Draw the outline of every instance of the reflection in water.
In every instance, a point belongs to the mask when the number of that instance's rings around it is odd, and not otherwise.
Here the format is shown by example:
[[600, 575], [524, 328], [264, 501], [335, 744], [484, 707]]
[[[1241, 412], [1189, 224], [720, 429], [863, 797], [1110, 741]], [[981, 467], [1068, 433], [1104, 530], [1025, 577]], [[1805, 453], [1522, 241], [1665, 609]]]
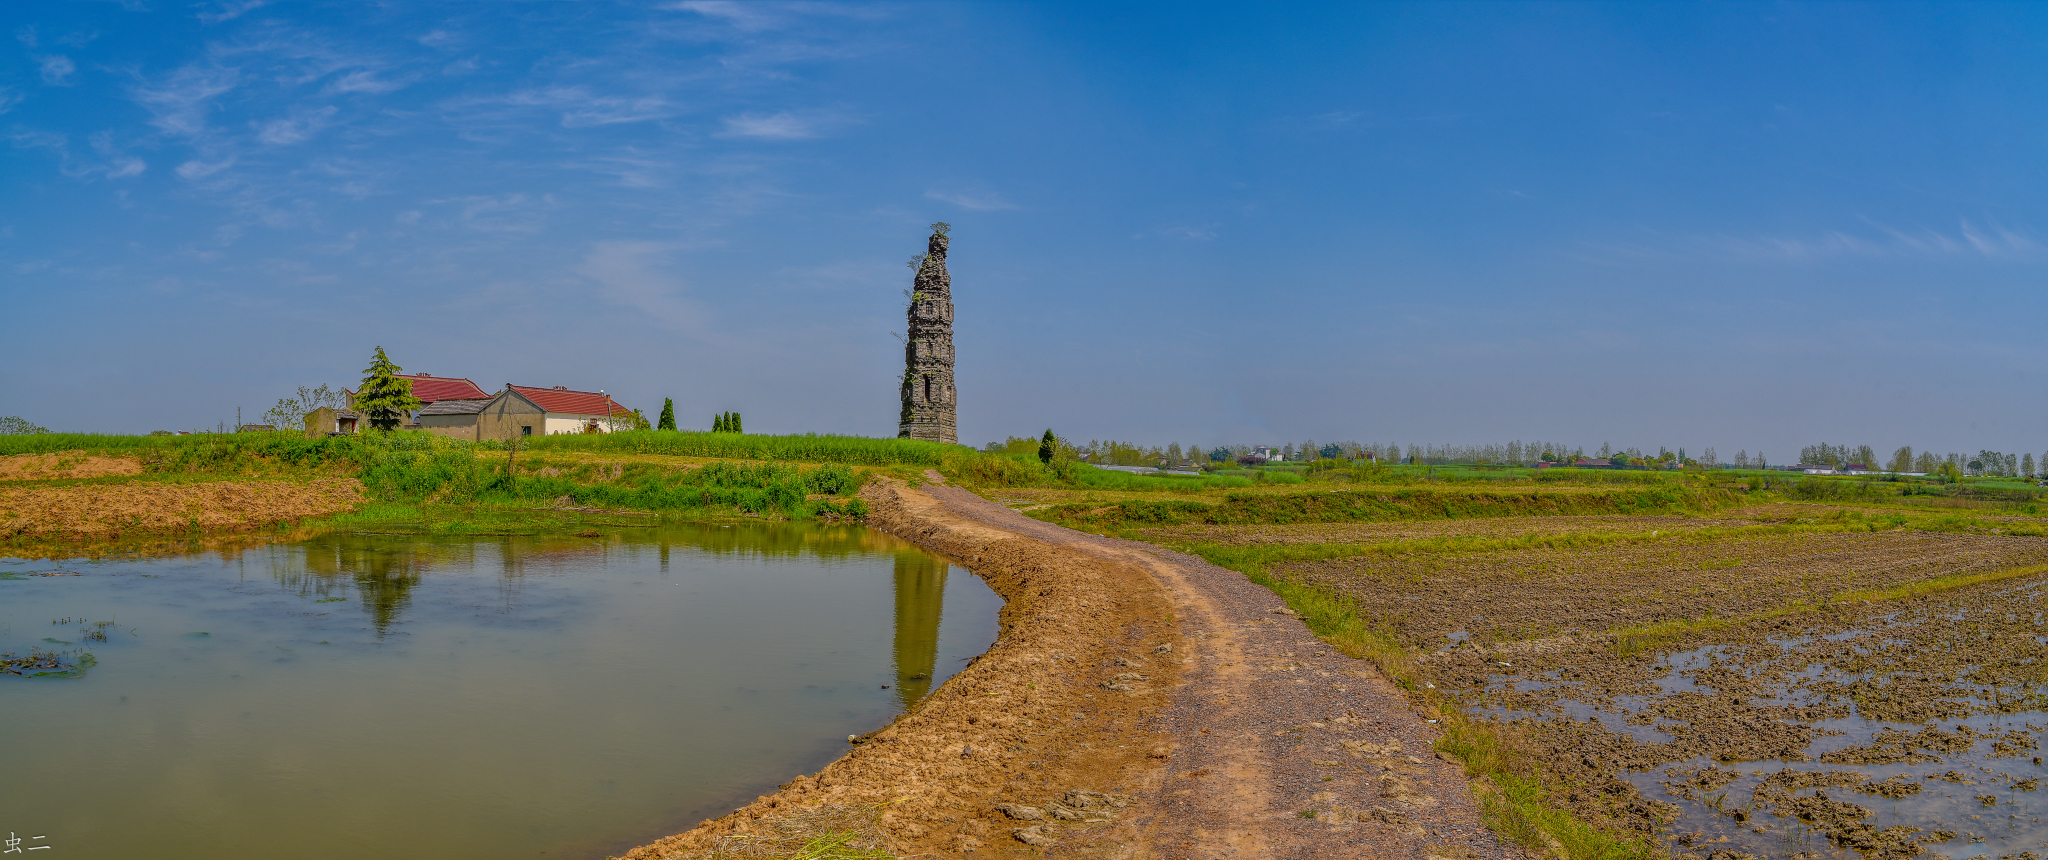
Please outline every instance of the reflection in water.
[[929, 692], [934, 676], [948, 565], [945, 560], [906, 547], [878, 532], [860, 527], [791, 529], [752, 524], [729, 525], [686, 523], [652, 529], [646, 537], [509, 536], [465, 542], [397, 541], [386, 535], [334, 533], [317, 537], [276, 553], [302, 553], [303, 564], [291, 564], [288, 556], [273, 555], [271, 571], [280, 584], [309, 596], [344, 597], [343, 581], [352, 583], [380, 638], [401, 618], [423, 576], [435, 569], [474, 570], [485, 547], [495, 548], [504, 587], [515, 590], [528, 565], [599, 560], [625, 543], [656, 544], [661, 572], [668, 573], [672, 543], [719, 555], [746, 555], [776, 558], [807, 556], [839, 560], [885, 551], [894, 555], [894, 653], [897, 697], [906, 709]]
[[938, 636], [948, 564], [943, 560], [922, 554], [898, 553], [894, 568], [895, 622], [894, 656], [896, 669], [898, 698], [907, 710], [930, 690], [935, 667]]
[[[396, 544], [376, 536], [354, 535], [327, 535], [303, 543], [304, 571], [319, 581], [314, 590], [325, 593], [331, 589], [331, 579], [345, 575], [350, 576], [379, 636], [384, 635], [410, 601], [410, 593], [420, 582], [429, 560], [421, 545]], [[287, 565], [278, 565], [272, 569], [282, 585], [298, 585], [303, 593], [309, 584]]]
[[27, 651], [63, 616], [119, 619], [121, 635], [91, 644], [99, 663], [84, 677], [59, 681], [0, 678], [9, 727], [0, 749], [11, 779], [0, 780], [0, 810], [84, 857], [147, 856], [167, 860], [286, 856], [530, 860], [610, 856], [723, 813], [846, 752], [846, 736], [878, 728], [984, 650], [995, 635], [1001, 601], [980, 580], [881, 532], [821, 523], [740, 523], [623, 529], [583, 536], [328, 535], [216, 555], [103, 562], [79, 577], [0, 577], [0, 651]]

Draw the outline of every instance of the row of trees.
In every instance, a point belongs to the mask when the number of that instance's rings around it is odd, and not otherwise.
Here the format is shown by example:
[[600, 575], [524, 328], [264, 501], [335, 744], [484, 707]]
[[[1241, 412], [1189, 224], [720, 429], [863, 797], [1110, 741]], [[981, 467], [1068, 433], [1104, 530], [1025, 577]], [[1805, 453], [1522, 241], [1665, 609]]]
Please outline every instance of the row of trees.
[[[1880, 460], [1872, 446], [1831, 445], [1823, 443], [1802, 448], [1799, 461], [1804, 464], [1821, 465], [1839, 469], [1860, 466], [1866, 469], [1880, 471], [1934, 473], [1952, 471], [1960, 474], [2033, 478], [2048, 477], [2048, 453], [2044, 453], [2038, 461], [2032, 453], [2012, 453], [1984, 450], [1975, 453], [1916, 451], [1910, 446], [1900, 446], [1888, 458]], [[2037, 463], [2042, 470], [2037, 473]]]
[[[1520, 440], [1488, 445], [1409, 445], [1350, 442], [1319, 443], [1311, 439], [1280, 446], [1277, 450], [1290, 462], [1330, 459], [1371, 459], [1386, 463], [1441, 465], [1462, 464], [1532, 465], [1541, 461], [1567, 463], [1579, 458], [1603, 458], [1620, 465], [1752, 469], [1773, 468], [1766, 452], [1739, 450], [1727, 461], [1711, 446], [1691, 456], [1683, 447], [1675, 450], [1659, 446], [1653, 454], [1637, 447], [1617, 448], [1605, 442], [1595, 451], [1562, 443]], [[1917, 452], [1910, 446], [1899, 447], [1890, 458], [1880, 459], [1872, 446], [1820, 444], [1803, 447], [1797, 463], [1841, 469], [1858, 465], [1874, 471], [2048, 478], [2048, 452], [2040, 456], [1979, 450], [1976, 454]], [[1206, 449], [1174, 442], [1163, 447], [1113, 440], [1093, 440], [1071, 445], [1076, 456], [1096, 464], [1134, 466], [1199, 462], [1228, 463], [1252, 455], [1256, 448], [1238, 443]], [[991, 443], [987, 450], [1036, 455], [1041, 440], [1015, 436], [1002, 443]]]
[[0, 416], [0, 435], [25, 435], [50, 433], [48, 429], [35, 424], [23, 418], [16, 416]]

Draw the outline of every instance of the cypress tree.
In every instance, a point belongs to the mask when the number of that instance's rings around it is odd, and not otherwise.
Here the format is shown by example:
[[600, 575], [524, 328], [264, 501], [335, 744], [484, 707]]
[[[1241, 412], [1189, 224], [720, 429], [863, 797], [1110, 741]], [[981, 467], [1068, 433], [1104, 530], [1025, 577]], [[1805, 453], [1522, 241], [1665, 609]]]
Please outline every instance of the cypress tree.
[[672, 431], [676, 430], [673, 405], [672, 399], [665, 398], [663, 410], [660, 414], [656, 428], [658, 430]]
[[731, 414], [731, 432], [738, 433], [744, 433], [743, 426], [743, 422], [740, 414], [736, 411]]
[[726, 414], [721, 412], [715, 416], [712, 428], [712, 432], [717, 433], [722, 432], [726, 432]]
[[1057, 439], [1052, 430], [1048, 428], [1042, 437], [1038, 451], [1038, 456], [1042, 463], [1049, 465], [1054, 457], [1057, 443]]

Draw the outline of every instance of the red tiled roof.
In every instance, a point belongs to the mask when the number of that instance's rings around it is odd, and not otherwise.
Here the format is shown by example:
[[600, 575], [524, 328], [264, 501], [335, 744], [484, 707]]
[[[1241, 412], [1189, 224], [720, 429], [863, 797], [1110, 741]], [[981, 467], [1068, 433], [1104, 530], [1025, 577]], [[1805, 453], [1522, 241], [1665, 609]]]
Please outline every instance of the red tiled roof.
[[426, 374], [405, 375], [400, 373], [399, 378], [411, 379], [413, 395], [423, 402], [433, 402], [439, 400], [478, 400], [492, 398], [492, 394], [485, 392], [469, 379], [463, 378], [434, 377]]
[[510, 389], [534, 402], [550, 413], [611, 416], [628, 414], [629, 410], [601, 393], [574, 391], [556, 388], [540, 388], [511, 385]]

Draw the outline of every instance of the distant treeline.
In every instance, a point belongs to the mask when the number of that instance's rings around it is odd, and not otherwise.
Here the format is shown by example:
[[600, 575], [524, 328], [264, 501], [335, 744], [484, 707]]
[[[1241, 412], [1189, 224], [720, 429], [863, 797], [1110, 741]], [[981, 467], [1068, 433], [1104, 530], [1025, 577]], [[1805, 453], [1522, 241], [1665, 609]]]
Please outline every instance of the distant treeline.
[[[1917, 451], [1909, 445], [1896, 448], [1889, 457], [1880, 457], [1874, 447], [1822, 444], [1803, 447], [1795, 461], [1773, 461], [1765, 452], [1742, 449], [1725, 460], [1712, 446], [1695, 453], [1658, 446], [1653, 453], [1637, 447], [1618, 448], [1604, 443], [1596, 449], [1556, 442], [1514, 440], [1499, 444], [1465, 445], [1428, 445], [1357, 442], [1320, 442], [1310, 439], [1271, 447], [1289, 462], [1372, 459], [1384, 464], [1532, 466], [1543, 461], [1566, 463], [1582, 458], [1607, 460], [1621, 465], [1751, 469], [1792, 469], [1801, 466], [1937, 474], [2027, 477], [2048, 477], [2048, 456], [1983, 450], [1976, 453]], [[1237, 444], [1208, 447], [1178, 443], [1159, 446], [1112, 440], [1095, 440], [1071, 445], [1089, 463], [1104, 465], [1143, 466], [1232, 462], [1254, 454], [1256, 446]], [[1002, 443], [989, 443], [987, 451], [1026, 454], [1037, 450], [1038, 438], [1013, 437]]]

